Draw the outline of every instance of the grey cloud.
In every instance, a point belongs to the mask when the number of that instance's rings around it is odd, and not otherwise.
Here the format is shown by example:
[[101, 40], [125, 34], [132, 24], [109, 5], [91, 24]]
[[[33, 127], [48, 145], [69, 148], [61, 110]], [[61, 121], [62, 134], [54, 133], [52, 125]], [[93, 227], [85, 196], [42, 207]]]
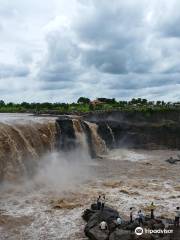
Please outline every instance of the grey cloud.
[[4, 64], [0, 64], [0, 79], [9, 78], [15, 77], [14, 78], [19, 77], [21, 77], [19, 78], [28, 76], [29, 72], [29, 69], [25, 66], [19, 66]]
[[163, 8], [164, 10], [164, 12], [160, 15], [162, 15], [158, 22], [156, 24], [157, 31], [164, 37], [167, 38], [179, 38], [180, 36], [180, 30], [179, 26], [180, 22], [180, 13], [179, 15], [180, 2], [175, 0], [171, 0], [171, 3], [167, 4], [169, 3], [164, 4], [164, 7], [162, 4], [162, 9], [160, 10], [161, 12]]
[[178, 37], [179, 39], [180, 35], [180, 27], [179, 29], [180, 21], [180, 16], [179, 19], [178, 19], [175, 21], [171, 23], [166, 27], [165, 31], [165, 35], [167, 36], [174, 37]]
[[127, 57], [125, 53], [114, 49], [109, 49], [104, 50], [94, 50], [83, 52], [83, 60], [86, 64], [87, 68], [89, 66], [93, 66], [100, 70], [100, 71], [113, 74], [123, 74], [127, 73]]
[[135, 72], [140, 73], [151, 72], [152, 70], [154, 58], [152, 54], [148, 54], [150, 50], [146, 49], [146, 40], [148, 32], [148, 26], [144, 25], [144, 16], [147, 11], [142, 11], [142, 9], [133, 4], [121, 4], [114, 1], [113, 2], [117, 8], [113, 7], [111, 2], [104, 1], [105, 4], [101, 6], [102, 1], [98, 3], [94, 1], [94, 11], [85, 12], [84, 21], [77, 21], [74, 27], [79, 38], [79, 40], [92, 45], [92, 49], [84, 52], [85, 62], [96, 67], [100, 71], [112, 74], [125, 74], [129, 72]]
[[48, 49], [45, 59], [43, 59], [42, 63], [39, 70], [38, 76], [41, 80], [53, 82], [64, 82], [68, 81], [73, 82], [75, 78], [78, 74], [78, 68], [77, 64], [79, 55], [77, 50], [77, 46], [73, 44], [73, 43], [69, 37], [70, 36], [63, 36], [62, 32], [56, 32], [52, 32], [54, 33], [48, 35], [47, 39], [47, 43]]

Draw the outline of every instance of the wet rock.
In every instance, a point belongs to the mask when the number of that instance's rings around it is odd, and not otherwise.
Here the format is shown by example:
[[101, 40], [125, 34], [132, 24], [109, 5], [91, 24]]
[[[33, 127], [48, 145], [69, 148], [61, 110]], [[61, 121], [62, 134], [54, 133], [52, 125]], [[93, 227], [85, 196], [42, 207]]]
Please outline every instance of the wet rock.
[[[148, 234], [144, 234], [140, 236], [135, 235], [133, 240], [155, 240], [156, 238], [152, 235]], [[160, 239], [158, 238], [157, 238], [158, 240]]]
[[[135, 239], [142, 240], [147, 240], [164, 239], [165, 236], [159, 233], [151, 234], [147, 234], [144, 232], [141, 236], [137, 236], [135, 233], [135, 229], [140, 226], [139, 225], [138, 221], [136, 220], [132, 223], [127, 222], [129, 221], [123, 221], [122, 224], [118, 225], [116, 224], [115, 220], [119, 217], [119, 213], [111, 207], [105, 206], [104, 211], [96, 210], [97, 208], [96, 204], [92, 204], [90, 209], [85, 210], [82, 216], [85, 221], [87, 221], [87, 223], [84, 230], [85, 234], [89, 239], [96, 240], [137, 240]], [[150, 219], [150, 217], [149, 216], [145, 216], [144, 224], [143, 224], [145, 228], [150, 229], [156, 230], [165, 228], [165, 226], [162, 220], [160, 219]], [[106, 222], [108, 226], [108, 230], [101, 230], [99, 226], [102, 220]]]
[[87, 223], [89, 220], [95, 212], [96, 211], [89, 209], [87, 209], [83, 212], [82, 217]]
[[128, 231], [120, 229], [116, 229], [113, 233], [110, 234], [109, 240], [132, 240], [134, 236], [133, 232], [132, 234]]
[[180, 162], [180, 159], [175, 159], [171, 157], [165, 161], [171, 164], [177, 164], [175, 163]]
[[96, 226], [90, 229], [89, 230], [86, 234], [86, 236], [93, 240], [108, 240], [109, 232], [106, 230], [102, 230], [98, 227], [100, 226]]
[[164, 229], [165, 227], [166, 226], [162, 223], [157, 223], [153, 225], [153, 228], [156, 229]]
[[110, 220], [108, 221], [116, 219], [120, 216], [119, 215], [118, 211], [117, 211], [114, 209], [110, 207], [106, 206], [105, 206], [103, 211], [97, 210], [97, 206], [96, 204], [92, 204], [91, 206], [91, 210], [97, 211], [95, 212], [98, 213], [99, 217], [105, 221]]
[[102, 139], [106, 142], [107, 146], [111, 148], [119, 146], [127, 146], [142, 149], [144, 148], [149, 149], [161, 149], [165, 148], [178, 149], [180, 148], [180, 140], [179, 136], [180, 132], [179, 117], [179, 112], [163, 113], [158, 112], [149, 114], [138, 112], [126, 112], [118, 111], [113, 111], [91, 112], [85, 115], [84, 120], [96, 123], [98, 126], [98, 132]]
[[132, 222], [134, 223], [128, 224], [128, 227], [127, 225], [125, 229], [127, 230], [134, 231], [139, 225], [140, 224], [136, 221]]
[[75, 149], [76, 145], [76, 137], [72, 119], [66, 118], [65, 119], [60, 118], [56, 120], [56, 122], [58, 125], [59, 126], [61, 135], [59, 137], [58, 135], [59, 141], [57, 141], [57, 148], [62, 150], [67, 151]]
[[150, 229], [153, 229], [154, 224], [158, 223], [155, 221], [157, 220], [151, 219], [144, 221], [144, 226], [145, 226]]
[[115, 222], [111, 222], [110, 224], [109, 222], [108, 229], [111, 234], [113, 231], [116, 231], [114, 230], [118, 227], [117, 226]]
[[97, 205], [98, 204], [91, 204], [91, 209], [94, 210], [98, 210]]
[[[85, 227], [84, 231], [86, 236], [93, 240], [106, 239], [106, 237], [108, 237], [109, 232], [101, 231], [99, 227], [99, 224], [103, 221], [107, 222], [108, 226], [108, 229], [111, 231], [115, 230], [114, 229], [113, 223], [115, 219], [116, 219], [119, 217], [119, 213], [111, 207], [105, 206], [103, 211], [99, 210], [95, 210], [97, 209], [96, 204], [91, 205], [91, 210], [85, 210], [82, 216], [88, 221]], [[101, 233], [102, 234], [102, 238], [98, 238], [101, 237]]]

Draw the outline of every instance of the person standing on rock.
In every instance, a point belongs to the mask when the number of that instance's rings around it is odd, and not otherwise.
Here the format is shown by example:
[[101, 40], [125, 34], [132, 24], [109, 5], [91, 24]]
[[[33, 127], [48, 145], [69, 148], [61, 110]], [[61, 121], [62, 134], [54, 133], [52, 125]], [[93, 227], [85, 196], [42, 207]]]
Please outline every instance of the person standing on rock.
[[138, 213], [138, 219], [140, 227], [142, 225], [143, 225], [144, 214], [143, 214], [141, 210], [139, 210]]
[[99, 194], [99, 197], [97, 199], [97, 210], [100, 210], [101, 208], [101, 196]]
[[154, 219], [154, 212], [155, 206], [153, 202], [152, 202], [150, 206], [151, 215], [151, 219]]
[[133, 223], [133, 208], [131, 206], [130, 211], [130, 223]]
[[101, 200], [101, 211], [103, 211], [105, 206], [105, 202], [106, 198], [105, 200], [105, 194], [104, 194]]
[[175, 226], [178, 227], [179, 227], [180, 213], [180, 209], [178, 206], [176, 209], [175, 222]]

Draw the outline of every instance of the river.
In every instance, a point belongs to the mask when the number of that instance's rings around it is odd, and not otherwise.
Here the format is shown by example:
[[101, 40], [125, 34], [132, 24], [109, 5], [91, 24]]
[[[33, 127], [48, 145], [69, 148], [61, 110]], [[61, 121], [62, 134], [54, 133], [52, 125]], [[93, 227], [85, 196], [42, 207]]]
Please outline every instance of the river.
[[[153, 200], [156, 206], [155, 215], [163, 217], [174, 217], [174, 211], [180, 200], [180, 182], [179, 178], [180, 164], [171, 165], [164, 160], [171, 156], [177, 156], [178, 151], [174, 150], [159, 150], [129, 149], [123, 148], [107, 150], [105, 154], [101, 150], [101, 157], [92, 158], [87, 149], [87, 144], [84, 143], [84, 134], [80, 126], [76, 124], [76, 136], [82, 147], [66, 152], [56, 149], [54, 145], [56, 131], [54, 118], [42, 118], [21, 114], [0, 114], [1, 129], [0, 134], [0, 159], [3, 163], [6, 160], [8, 164], [1, 165], [1, 173], [3, 177], [3, 181], [0, 186], [0, 239], [4, 240], [29, 239], [79, 240], [86, 239], [83, 233], [84, 223], [81, 217], [82, 211], [95, 201], [99, 194], [106, 193], [107, 204], [116, 207], [124, 218], [128, 218], [128, 212], [130, 207], [135, 207], [136, 211], [140, 209], [148, 213], [148, 206]], [[97, 145], [102, 150], [103, 142], [100, 140], [97, 131], [93, 135]], [[32, 175], [26, 174], [27, 169], [31, 168], [34, 163], [36, 167], [36, 171]], [[26, 156], [31, 164], [27, 166], [22, 158]], [[8, 148], [12, 154], [6, 152]], [[33, 161], [29, 160], [29, 156], [33, 158]], [[20, 146], [16, 141], [21, 141]], [[5, 146], [9, 146], [5, 151]], [[27, 151], [29, 155], [24, 155]], [[93, 128], [93, 132], [97, 128]]]

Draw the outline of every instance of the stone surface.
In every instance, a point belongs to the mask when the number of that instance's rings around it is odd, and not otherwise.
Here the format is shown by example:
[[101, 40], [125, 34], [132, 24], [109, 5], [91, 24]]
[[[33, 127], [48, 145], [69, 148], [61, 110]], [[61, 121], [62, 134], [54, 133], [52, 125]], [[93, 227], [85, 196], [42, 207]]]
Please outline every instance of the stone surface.
[[132, 234], [128, 231], [120, 229], [116, 229], [113, 233], [112, 232], [109, 238], [109, 240], [133, 240], [134, 234]]
[[[179, 240], [180, 238], [180, 230], [173, 227], [174, 231], [173, 235], [168, 234], [142, 234], [141, 236], [137, 236], [134, 232], [135, 228], [139, 226], [138, 221], [134, 221], [133, 223], [129, 223], [128, 221], [122, 221], [124, 222], [120, 225], [116, 225], [115, 220], [119, 217], [119, 213], [114, 209], [110, 207], [106, 206], [105, 207], [103, 212], [99, 211], [101, 210], [96, 210], [96, 204], [92, 204], [90, 209], [85, 210], [82, 216], [84, 220], [88, 222], [87, 223], [84, 230], [85, 234], [89, 239], [94, 240], [150, 240], [160, 240], [158, 239], [167, 240]], [[160, 229], [164, 229], [165, 227], [162, 220], [160, 219], [150, 219], [147, 215], [145, 218], [144, 225], [142, 225], [146, 228], [153, 229], [153, 230]], [[108, 230], [101, 230], [99, 226], [99, 225], [101, 221], [106, 221], [108, 225]]]
[[86, 236], [93, 240], [108, 240], [109, 234], [110, 233], [106, 230], [102, 230], [98, 227], [100, 226], [96, 226], [92, 228], [91, 227], [87, 233], [86, 231]]

